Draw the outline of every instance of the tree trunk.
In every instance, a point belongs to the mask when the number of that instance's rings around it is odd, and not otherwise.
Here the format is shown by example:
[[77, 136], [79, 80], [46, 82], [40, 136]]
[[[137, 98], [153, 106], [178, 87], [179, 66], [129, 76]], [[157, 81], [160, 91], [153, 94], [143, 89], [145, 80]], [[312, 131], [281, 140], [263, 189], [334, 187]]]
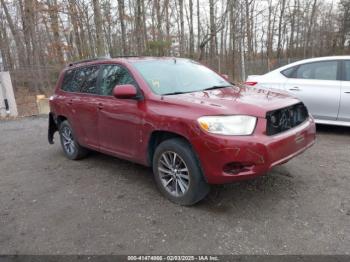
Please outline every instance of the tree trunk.
[[14, 38], [16, 47], [18, 60], [19, 62], [19, 67], [24, 66], [27, 64], [26, 60], [26, 56], [30, 54], [25, 55], [25, 48], [23, 44], [23, 42], [20, 35], [20, 32], [16, 27], [9, 12], [4, 0], [1, 0], [1, 5], [3, 8], [7, 21], [7, 23]]
[[314, 19], [316, 11], [316, 8], [317, 0], [314, 0], [312, 7], [311, 16], [310, 14], [309, 26], [308, 24], [306, 39], [304, 49], [304, 57], [306, 57], [308, 55], [309, 51], [309, 49], [308, 51], [311, 36], [312, 28], [313, 30]]
[[102, 20], [101, 11], [99, 0], [93, 0], [94, 15], [94, 19], [96, 34], [96, 42], [97, 56], [104, 56], [105, 54], [104, 41], [102, 32], [103, 32], [102, 24]]
[[209, 46], [209, 52], [210, 62], [212, 65], [215, 55], [215, 47], [216, 29], [215, 21], [214, 8], [214, 0], [209, 0], [209, 4], [210, 14], [209, 12], [210, 20], [210, 34], [211, 36]]
[[183, 56], [184, 54], [185, 47], [184, 38], [184, 22], [183, 5], [183, 0], [179, 0], [179, 5], [180, 23], [180, 55]]
[[143, 27], [144, 41], [144, 45], [145, 47], [148, 41], [147, 29], [146, 18], [146, 13], [145, 4], [144, 0], [141, 0], [142, 4], [142, 11], [143, 23]]
[[59, 64], [64, 64], [64, 56], [62, 48], [62, 44], [60, 36], [60, 32], [58, 14], [58, 7], [57, 0], [47, 0], [48, 9], [51, 22], [51, 30], [53, 34], [54, 45], [55, 57]]
[[142, 33], [142, 1], [138, 0], [136, 4], [135, 29], [137, 50], [137, 54], [140, 55], [141, 55], [143, 51], [142, 50], [143, 43], [142, 38], [143, 34]]
[[170, 29], [170, 25], [169, 8], [169, 0], [165, 0], [164, 4], [165, 12], [165, 21], [166, 25], [165, 23], [166, 31], [166, 40], [169, 42], [171, 42]]
[[128, 51], [126, 41], [126, 36], [125, 19], [124, 21], [125, 15], [125, 11], [124, 0], [118, 0], [118, 5], [119, 17], [121, 28], [121, 32], [122, 36], [121, 37], [122, 45], [123, 55], [128, 55]]
[[197, 51], [201, 50], [200, 49], [200, 45], [201, 41], [200, 36], [201, 38], [201, 33], [200, 26], [201, 28], [200, 17], [200, 9], [199, 0], [197, 0], [197, 46], [198, 50]]
[[193, 0], [189, 0], [189, 12], [190, 20], [189, 29], [190, 33], [189, 40], [189, 53], [191, 58], [193, 58], [194, 52], [194, 38], [193, 21]]
[[2, 22], [0, 17], [0, 57], [2, 57], [3, 61], [3, 68], [0, 67], [0, 71], [4, 69], [5, 71], [10, 70], [14, 68], [14, 61], [13, 61], [9, 47], [10, 47], [10, 43], [3, 21]]
[[279, 17], [278, 34], [277, 51], [277, 59], [280, 61], [282, 49], [281, 43], [282, 45], [282, 27], [284, 15], [285, 5], [285, 0], [282, 0], [281, 5], [280, 15]]
[[235, 62], [236, 64], [235, 57], [235, 50], [236, 40], [235, 42], [236, 36], [235, 37], [236, 29], [236, 15], [235, 17], [236, 0], [234, 0], [230, 2], [229, 9], [229, 53], [229, 57], [231, 57], [231, 63], [227, 63], [230, 65], [231, 65], [232, 70], [231, 68], [232, 79], [234, 79], [236, 78], [235, 67]]
[[154, 0], [155, 8], [156, 12], [157, 24], [157, 39], [158, 41], [162, 41], [163, 40], [162, 23], [161, 9], [160, 4], [160, 0]]
[[295, 26], [296, 16], [297, 4], [297, 0], [294, 0], [294, 5], [291, 20], [291, 24], [290, 28], [291, 28], [289, 44], [288, 49], [288, 58], [293, 57], [294, 42]]
[[253, 13], [254, 10], [254, 1], [252, 0], [245, 0], [245, 22], [247, 43], [248, 50], [247, 51], [247, 56], [248, 58], [252, 58], [254, 56], [253, 47], [253, 14], [252, 15], [251, 12]]

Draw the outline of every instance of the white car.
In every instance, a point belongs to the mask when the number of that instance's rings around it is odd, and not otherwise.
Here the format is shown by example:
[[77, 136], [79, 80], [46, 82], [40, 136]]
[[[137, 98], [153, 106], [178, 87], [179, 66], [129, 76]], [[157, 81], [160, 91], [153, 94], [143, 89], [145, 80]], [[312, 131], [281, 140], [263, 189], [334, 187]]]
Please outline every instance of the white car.
[[334, 56], [330, 57], [322, 57], [303, 60], [281, 67], [263, 75], [250, 75], [245, 83], [246, 85], [264, 89], [277, 90], [282, 90], [291, 94], [297, 97], [304, 102], [310, 113], [314, 116], [316, 123], [333, 125], [350, 126], [350, 56]]

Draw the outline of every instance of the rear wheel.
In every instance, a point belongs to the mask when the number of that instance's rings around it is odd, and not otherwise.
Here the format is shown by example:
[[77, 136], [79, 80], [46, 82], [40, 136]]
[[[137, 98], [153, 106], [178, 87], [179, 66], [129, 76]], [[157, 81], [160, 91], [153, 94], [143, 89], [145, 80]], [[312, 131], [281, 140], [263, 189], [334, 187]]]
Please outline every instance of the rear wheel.
[[67, 158], [74, 160], [80, 159], [86, 156], [88, 152], [88, 150], [80, 146], [76, 140], [74, 136], [73, 131], [68, 121], [66, 120], [60, 124], [59, 129], [60, 139], [62, 148]]
[[182, 205], [192, 205], [204, 198], [209, 191], [210, 187], [205, 181], [198, 160], [189, 144], [182, 139], [176, 138], [174, 139], [170, 139], [163, 142], [157, 147], [153, 159], [153, 171], [155, 179], [160, 190], [168, 199], [175, 203]]

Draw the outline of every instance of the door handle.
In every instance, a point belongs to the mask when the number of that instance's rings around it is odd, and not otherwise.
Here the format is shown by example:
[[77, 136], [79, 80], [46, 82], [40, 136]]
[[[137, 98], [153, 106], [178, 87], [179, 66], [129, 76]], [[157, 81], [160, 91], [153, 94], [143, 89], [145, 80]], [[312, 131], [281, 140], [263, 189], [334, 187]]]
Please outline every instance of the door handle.
[[350, 91], [347, 91], [343, 93], [350, 94]]
[[294, 91], [300, 91], [300, 88], [298, 87], [292, 87], [294, 88], [290, 88], [289, 90]]
[[102, 103], [98, 103], [98, 108], [99, 110], [103, 109], [103, 104]]
[[68, 101], [68, 105], [72, 105], [73, 103], [73, 99], [71, 99]]

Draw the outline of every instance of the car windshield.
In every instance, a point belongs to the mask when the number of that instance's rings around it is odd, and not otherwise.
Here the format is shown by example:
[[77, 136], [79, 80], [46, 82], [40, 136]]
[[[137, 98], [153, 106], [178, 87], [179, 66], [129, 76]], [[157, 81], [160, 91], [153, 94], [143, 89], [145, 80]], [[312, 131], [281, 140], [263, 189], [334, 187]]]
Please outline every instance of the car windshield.
[[161, 95], [168, 95], [193, 92], [231, 86], [233, 85], [227, 81], [222, 77], [206, 67], [194, 61], [183, 59], [177, 59], [172, 59], [139, 61], [133, 63], [135, 68], [139, 71], [154, 93]]

